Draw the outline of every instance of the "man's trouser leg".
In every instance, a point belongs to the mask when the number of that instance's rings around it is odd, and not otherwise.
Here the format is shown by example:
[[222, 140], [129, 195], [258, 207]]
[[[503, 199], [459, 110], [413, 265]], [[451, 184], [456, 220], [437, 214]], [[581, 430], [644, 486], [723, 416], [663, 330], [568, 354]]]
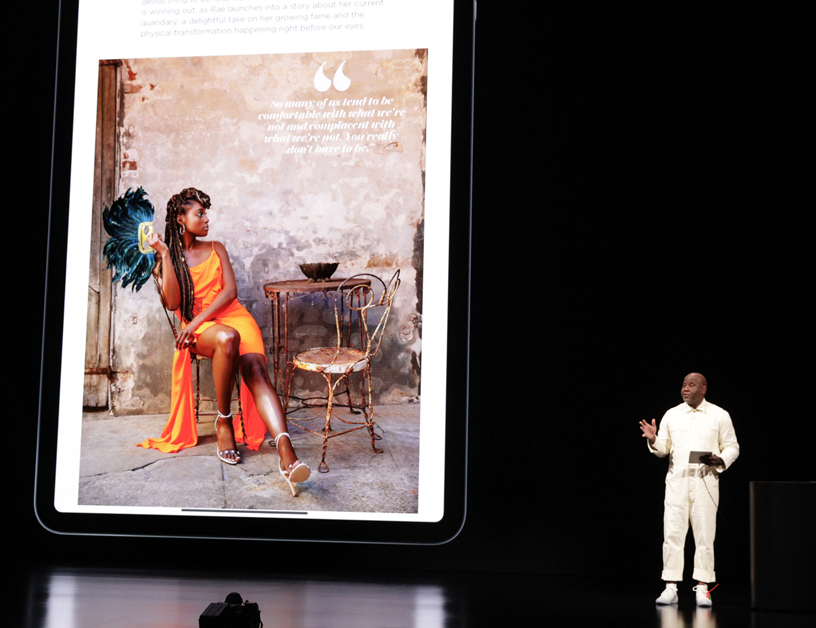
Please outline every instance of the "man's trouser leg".
[[679, 469], [672, 469], [667, 476], [664, 504], [664, 532], [662, 580], [679, 582], [683, 580], [684, 557], [684, 547], [689, 525], [689, 478], [689, 467], [683, 467]]
[[716, 519], [719, 501], [719, 474], [711, 468], [701, 465], [696, 471], [695, 476], [690, 484], [690, 491], [689, 495], [691, 524], [695, 543], [694, 568], [692, 578], [697, 581], [708, 583], [717, 581], [714, 569], [714, 543], [716, 531]]

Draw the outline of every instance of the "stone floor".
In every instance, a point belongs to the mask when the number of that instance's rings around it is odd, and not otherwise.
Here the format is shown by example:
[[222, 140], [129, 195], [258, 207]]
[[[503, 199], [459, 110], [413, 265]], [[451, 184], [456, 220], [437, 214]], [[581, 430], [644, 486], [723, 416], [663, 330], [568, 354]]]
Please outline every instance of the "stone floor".
[[[134, 446], [146, 438], [160, 436], [168, 415], [111, 416], [107, 413], [86, 413], [83, 418], [82, 447], [80, 469], [79, 503], [85, 505], [183, 507], [190, 508], [333, 511], [412, 513], [418, 509], [419, 404], [375, 407], [376, 432], [383, 437], [377, 443], [384, 453], [375, 454], [365, 428], [330, 440], [327, 455], [328, 473], [318, 473], [323, 440], [291, 424], [289, 429], [298, 457], [312, 468], [312, 474], [308, 481], [298, 485], [299, 495], [294, 499], [288, 485], [278, 472], [278, 456], [269, 436], [258, 452], [240, 446], [243, 461], [237, 465], [223, 464], [216, 456], [216, 440], [211, 417], [201, 418], [198, 445], [171, 455]], [[300, 417], [319, 412], [302, 410], [291, 416]], [[322, 422], [320, 418], [310, 422], [310, 429], [318, 429]]]

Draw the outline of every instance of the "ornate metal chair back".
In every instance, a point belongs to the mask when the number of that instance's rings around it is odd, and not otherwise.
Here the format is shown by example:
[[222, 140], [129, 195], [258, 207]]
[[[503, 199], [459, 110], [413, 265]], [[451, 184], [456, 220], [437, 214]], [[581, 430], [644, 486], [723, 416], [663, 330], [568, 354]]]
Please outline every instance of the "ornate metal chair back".
[[[400, 284], [400, 270], [397, 269], [387, 284], [380, 278], [374, 275], [363, 273], [348, 277], [338, 288], [334, 304], [338, 350], [343, 342], [344, 331], [347, 331], [347, 342], [351, 337], [351, 313], [356, 313], [358, 321], [361, 346], [360, 350], [364, 352], [367, 359], [378, 353], [394, 300]], [[368, 278], [371, 284], [348, 285], [361, 278]], [[349, 312], [349, 320], [347, 330], [345, 326], [343, 311], [346, 307]], [[370, 314], [372, 318], [379, 315], [375, 323], [369, 320]]]

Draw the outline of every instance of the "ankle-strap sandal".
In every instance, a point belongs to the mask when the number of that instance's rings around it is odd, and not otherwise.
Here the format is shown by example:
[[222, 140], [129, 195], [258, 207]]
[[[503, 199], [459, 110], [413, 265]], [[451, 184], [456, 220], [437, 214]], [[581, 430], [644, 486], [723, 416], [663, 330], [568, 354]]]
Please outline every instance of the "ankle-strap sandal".
[[[297, 459], [288, 469], [282, 468], [282, 459], [279, 463], [279, 472], [287, 482], [294, 496], [298, 494], [293, 483], [298, 483], [306, 481], [310, 476], [310, 468], [304, 463]], [[274, 440], [275, 447], [278, 448], [278, 443], [279, 439], [285, 436], [291, 441], [291, 437], [286, 431], [276, 436]]]
[[[240, 453], [237, 448], [226, 450], [219, 450], [218, 445], [218, 422], [220, 418], [231, 419], [232, 417], [232, 412], [228, 415], [222, 415], [219, 410], [214, 426], [216, 433], [216, 451], [218, 459], [226, 464], [235, 465], [239, 463], [241, 458]], [[233, 455], [233, 459], [226, 458], [225, 455], [229, 455]]]

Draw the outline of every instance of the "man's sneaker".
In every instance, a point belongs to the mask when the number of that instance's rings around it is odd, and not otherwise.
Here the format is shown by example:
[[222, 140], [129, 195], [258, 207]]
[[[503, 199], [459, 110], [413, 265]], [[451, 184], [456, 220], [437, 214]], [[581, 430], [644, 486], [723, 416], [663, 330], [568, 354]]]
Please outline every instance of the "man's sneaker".
[[661, 605], [669, 605], [678, 603], [678, 597], [677, 588], [676, 584], [667, 584], [666, 588], [656, 600], [656, 604]]
[[706, 607], [712, 607], [712, 602], [710, 594], [706, 585], [698, 585], [692, 588], [696, 593], [696, 602], [697, 606]]

